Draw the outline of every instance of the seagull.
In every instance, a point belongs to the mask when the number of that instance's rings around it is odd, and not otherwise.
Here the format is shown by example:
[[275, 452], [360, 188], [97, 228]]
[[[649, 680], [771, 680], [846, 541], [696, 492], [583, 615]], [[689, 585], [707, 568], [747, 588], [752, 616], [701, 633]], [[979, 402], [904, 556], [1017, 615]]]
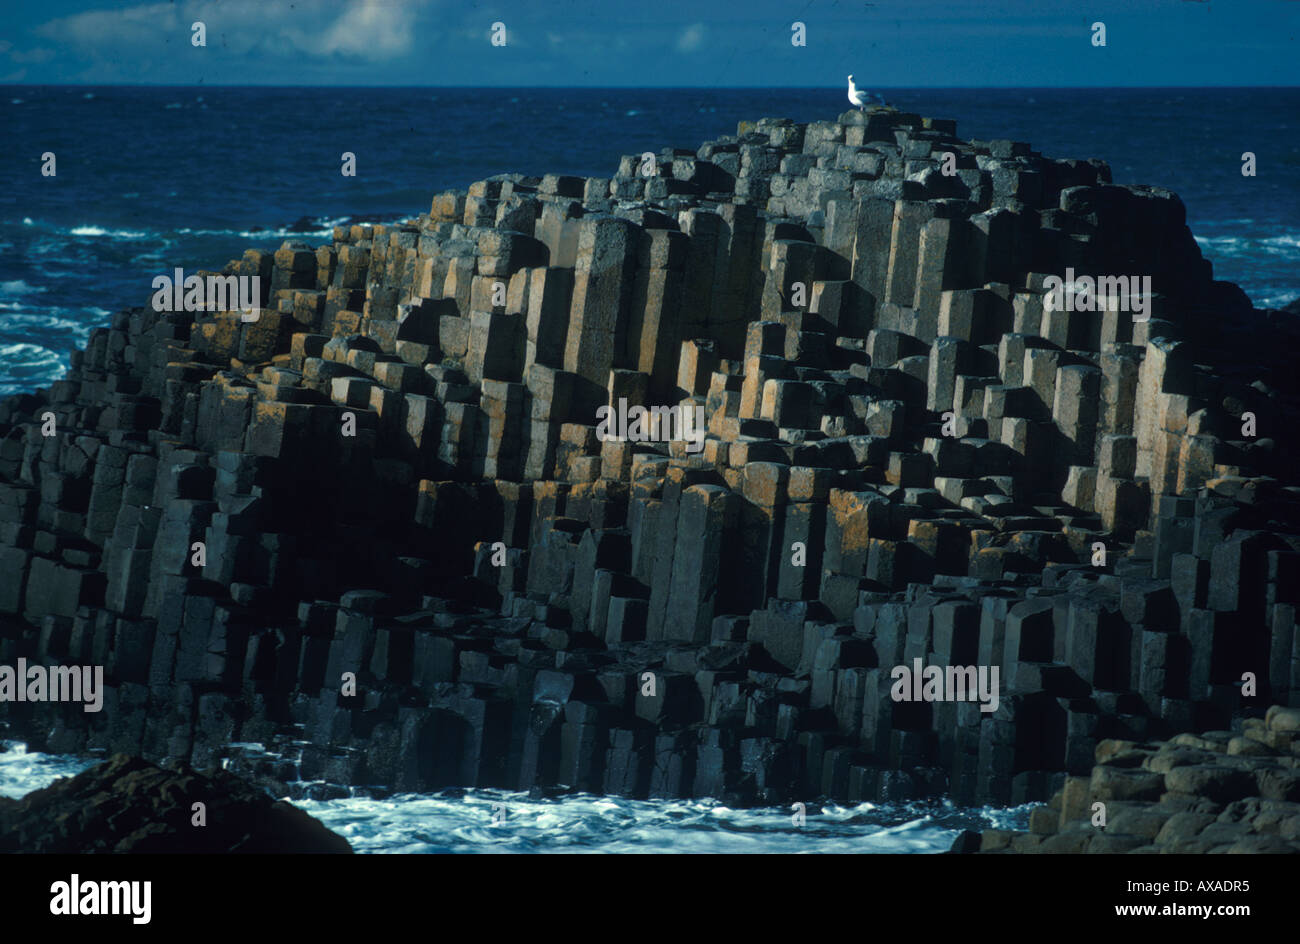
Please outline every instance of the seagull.
[[853, 74], [848, 74], [848, 91], [847, 96], [849, 101], [854, 105], [858, 106], [861, 112], [865, 110], [865, 105], [869, 100], [868, 94], [864, 91], [858, 89], [854, 83]]

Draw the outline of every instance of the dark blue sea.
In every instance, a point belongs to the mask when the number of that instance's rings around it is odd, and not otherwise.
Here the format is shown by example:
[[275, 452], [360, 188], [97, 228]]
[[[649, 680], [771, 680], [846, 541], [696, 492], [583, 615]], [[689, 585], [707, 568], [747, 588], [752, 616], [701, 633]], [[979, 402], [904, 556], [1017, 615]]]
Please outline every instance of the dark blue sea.
[[[693, 149], [707, 139], [735, 131], [737, 121], [775, 115], [810, 120], [833, 118], [847, 107], [843, 89], [540, 90], [66, 87], [0, 86], [0, 293], [0, 395], [48, 384], [66, 370], [69, 352], [120, 307], [146, 303], [152, 278], [175, 268], [216, 268], [249, 247], [274, 249], [288, 236], [324, 241], [335, 222], [400, 219], [427, 209], [433, 193], [505, 171], [611, 176], [621, 156], [669, 146]], [[885, 90], [891, 104], [929, 116], [955, 118], [962, 137], [1023, 139], [1048, 156], [1107, 159], [1117, 182], [1166, 185], [1182, 195], [1191, 227], [1219, 277], [1239, 283], [1258, 306], [1281, 307], [1300, 293], [1300, 92], [1293, 89], [997, 90]], [[341, 153], [356, 154], [357, 177], [340, 175]], [[57, 177], [41, 177], [41, 154], [56, 154]], [[1257, 177], [1241, 176], [1244, 151], [1256, 153]]]

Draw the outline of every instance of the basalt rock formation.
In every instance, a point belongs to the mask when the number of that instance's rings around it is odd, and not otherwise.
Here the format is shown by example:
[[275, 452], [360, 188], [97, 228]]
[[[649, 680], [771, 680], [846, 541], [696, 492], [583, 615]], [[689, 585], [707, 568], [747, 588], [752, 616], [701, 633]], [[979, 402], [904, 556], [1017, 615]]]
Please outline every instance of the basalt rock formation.
[[[828, 796], [845, 802], [945, 793], [964, 803], [1040, 800], [1092, 767], [1098, 742], [1221, 729], [1274, 703], [1300, 705], [1300, 502], [1295, 451], [1297, 326], [1293, 316], [1255, 310], [1237, 287], [1214, 280], [1171, 191], [1114, 185], [1105, 163], [1047, 159], [1020, 142], [958, 140], [954, 123], [878, 108], [807, 124], [767, 118], [698, 148], [624, 157], [613, 178], [502, 175], [435, 197], [429, 212], [399, 225], [336, 227], [332, 243], [247, 252], [222, 274], [261, 278], [261, 313], [119, 311], [50, 389], [0, 402], [0, 660], [105, 665], [105, 710], [32, 702], [0, 704], [14, 735], [55, 751], [93, 747], [208, 765], [234, 741], [266, 743], [303, 779], [421, 791], [446, 785], [571, 788], [631, 796], [721, 796], [736, 804]], [[998, 701], [895, 699], [894, 667], [980, 667], [997, 680]], [[598, 410], [626, 405], [703, 411], [704, 441], [604, 435]], [[1083, 278], [1149, 278], [1150, 293], [1091, 311]], [[1073, 269], [1068, 302], [1044, 303]]]
[[1172, 854], [1239, 853], [1300, 854], [1300, 710], [1273, 706], [1263, 718], [1242, 718], [1238, 730], [1176, 735], [1171, 741], [1153, 744], [1104, 739], [1097, 747], [1097, 764], [1087, 777], [1069, 777], [1047, 805], [1031, 810], [1028, 831], [990, 830], [960, 835], [951, 851], [993, 853], [1099, 853]]

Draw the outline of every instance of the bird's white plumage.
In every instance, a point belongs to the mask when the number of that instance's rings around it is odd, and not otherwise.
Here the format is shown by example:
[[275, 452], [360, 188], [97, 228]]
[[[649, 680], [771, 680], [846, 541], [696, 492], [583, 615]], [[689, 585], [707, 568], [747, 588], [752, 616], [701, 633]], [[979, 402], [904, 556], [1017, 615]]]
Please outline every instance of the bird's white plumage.
[[857, 88], [852, 77], [851, 73], [848, 77], [848, 89], [847, 96], [849, 101], [854, 105], [862, 109], [869, 99], [866, 92]]

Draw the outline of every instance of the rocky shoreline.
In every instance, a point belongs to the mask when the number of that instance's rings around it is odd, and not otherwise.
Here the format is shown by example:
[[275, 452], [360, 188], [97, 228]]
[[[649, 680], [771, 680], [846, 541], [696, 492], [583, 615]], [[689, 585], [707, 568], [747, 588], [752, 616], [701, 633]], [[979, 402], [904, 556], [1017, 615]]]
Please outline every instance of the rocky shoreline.
[[1300, 710], [1273, 706], [1264, 719], [1250, 718], [1230, 731], [1179, 734], [1169, 741], [1149, 744], [1107, 739], [1097, 745], [1097, 763], [1089, 777], [1070, 777], [1048, 804], [1031, 811], [1028, 831], [992, 830], [965, 833], [954, 842], [952, 853], [1097, 853], [1170, 854], [1241, 853], [1300, 854]]
[[[429, 212], [398, 226], [337, 226], [331, 243], [248, 252], [219, 274], [261, 279], [261, 315], [131, 308], [113, 315], [52, 388], [0, 401], [0, 664], [103, 666], [103, 706], [0, 699], [6, 733], [47, 751], [107, 750], [206, 767], [250, 741], [274, 750], [255, 776], [416, 790], [453, 786], [573, 789], [635, 797], [713, 796], [735, 804], [885, 800], [944, 794], [961, 803], [1017, 804], [1049, 797], [1089, 771], [1103, 744], [1257, 725], [1269, 704], [1300, 705], [1300, 486], [1290, 425], [1298, 415], [1295, 316], [1254, 309], [1237, 287], [1213, 279], [1171, 191], [1114, 185], [1103, 162], [1047, 159], [1019, 141], [961, 141], [953, 122], [879, 108], [806, 124], [767, 118], [694, 149], [625, 156], [612, 178], [502, 175], [435, 197]], [[598, 410], [622, 404], [705, 417], [703, 442], [600, 437]], [[1149, 279], [1146, 317], [1045, 301], [1065, 277]], [[997, 700], [896, 688], [895, 671], [918, 667], [986, 672]]]

